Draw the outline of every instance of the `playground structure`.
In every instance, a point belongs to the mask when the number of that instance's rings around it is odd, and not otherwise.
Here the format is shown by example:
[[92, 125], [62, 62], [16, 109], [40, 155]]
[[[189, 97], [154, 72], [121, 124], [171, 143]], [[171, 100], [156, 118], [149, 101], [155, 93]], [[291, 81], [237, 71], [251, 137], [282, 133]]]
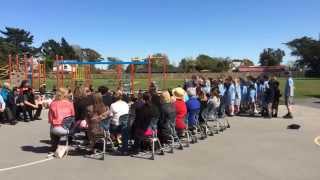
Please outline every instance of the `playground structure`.
[[32, 87], [36, 89], [40, 88], [41, 85], [46, 83], [46, 75], [45, 62], [43, 61], [39, 62], [35, 60], [33, 56], [27, 57], [27, 53], [24, 53], [22, 58], [18, 54], [13, 56], [14, 55], [9, 55], [8, 58], [8, 64], [7, 68], [8, 68], [6, 72], [8, 76], [10, 84], [13, 86], [20, 86], [21, 82], [24, 80], [28, 80]]
[[[156, 61], [162, 61], [163, 67], [163, 74], [162, 78], [163, 88], [164, 90], [166, 87], [167, 73], [167, 64], [164, 57], [159, 57], [149, 56], [144, 59], [133, 59], [129, 61], [108, 62], [99, 60], [93, 61], [87, 61], [83, 62], [76, 60], [64, 60], [62, 56], [57, 55], [55, 63], [56, 65], [56, 81], [57, 87], [64, 87], [67, 74], [66, 76], [63, 67], [65, 65], [72, 65], [71, 80], [71, 87], [74, 88], [79, 82], [88, 87], [92, 82], [92, 66], [97, 65], [116, 65], [116, 71], [118, 84], [118, 88], [122, 88], [125, 86], [130, 86], [127, 88], [130, 93], [135, 93], [135, 65], [147, 65], [147, 73], [148, 85], [150, 86], [152, 82], [152, 63]], [[123, 78], [124, 73], [123, 72], [122, 65], [126, 65], [130, 66], [130, 72], [128, 73], [130, 77], [128, 78]], [[124, 79], [129, 79], [128, 83], [124, 82]]]

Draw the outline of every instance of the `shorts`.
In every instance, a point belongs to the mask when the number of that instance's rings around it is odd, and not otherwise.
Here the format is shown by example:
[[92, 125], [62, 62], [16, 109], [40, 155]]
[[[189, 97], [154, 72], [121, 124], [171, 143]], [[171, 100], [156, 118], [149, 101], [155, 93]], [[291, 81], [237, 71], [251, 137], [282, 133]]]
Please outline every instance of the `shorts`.
[[294, 96], [286, 96], [285, 99], [285, 105], [288, 106], [293, 105], [294, 104], [293, 97]]
[[235, 104], [236, 106], [240, 106], [241, 102], [241, 99], [237, 98], [235, 100]]

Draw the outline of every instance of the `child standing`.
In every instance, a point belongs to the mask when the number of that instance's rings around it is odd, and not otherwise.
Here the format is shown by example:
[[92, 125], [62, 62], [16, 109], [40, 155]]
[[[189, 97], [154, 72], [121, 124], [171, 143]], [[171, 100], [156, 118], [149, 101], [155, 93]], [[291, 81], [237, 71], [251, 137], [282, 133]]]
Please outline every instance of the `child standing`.
[[241, 79], [237, 78], [235, 80], [235, 106], [234, 110], [235, 114], [241, 113], [240, 112], [240, 106], [242, 97], [241, 94], [241, 89], [240, 80]]
[[254, 84], [252, 82], [249, 86], [248, 93], [249, 91], [249, 98], [247, 99], [249, 99], [248, 103], [249, 101], [249, 105], [250, 113], [251, 115], [255, 115], [257, 113], [256, 106], [256, 89]]
[[279, 84], [278, 80], [277, 82], [276, 80], [274, 83], [274, 98], [272, 106], [272, 117], [276, 117], [278, 116], [278, 112], [279, 100], [282, 95], [280, 91]]

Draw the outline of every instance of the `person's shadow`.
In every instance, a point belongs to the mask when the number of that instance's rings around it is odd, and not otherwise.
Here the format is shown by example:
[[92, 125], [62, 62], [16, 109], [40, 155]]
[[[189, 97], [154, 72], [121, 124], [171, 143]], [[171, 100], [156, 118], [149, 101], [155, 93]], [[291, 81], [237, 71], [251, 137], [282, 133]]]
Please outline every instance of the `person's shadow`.
[[49, 146], [22, 146], [21, 148], [23, 151], [36, 153], [43, 154], [49, 153], [51, 149]]
[[49, 146], [47, 146], [50, 145], [50, 140], [40, 140], [41, 143], [46, 144], [47, 144], [47, 145], [41, 146], [32, 146], [26, 145], [28, 146], [22, 146], [21, 148], [23, 151], [36, 153], [43, 154], [49, 153], [51, 151], [51, 147]]

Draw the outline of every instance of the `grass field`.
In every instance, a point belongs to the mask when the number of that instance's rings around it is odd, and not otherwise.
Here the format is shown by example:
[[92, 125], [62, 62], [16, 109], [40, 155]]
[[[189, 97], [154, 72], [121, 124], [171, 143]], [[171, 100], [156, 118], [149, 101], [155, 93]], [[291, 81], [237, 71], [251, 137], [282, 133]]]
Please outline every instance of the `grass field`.
[[[318, 78], [296, 78], [294, 79], [295, 85], [295, 95], [297, 98], [301, 98], [316, 97], [320, 98], [320, 79]], [[94, 79], [93, 82], [93, 87], [97, 87], [101, 85], [105, 85], [109, 87], [111, 89], [113, 89], [117, 87], [117, 81], [113, 79]], [[183, 84], [184, 79], [168, 79], [166, 83], [168, 89], [169, 88], [173, 88]], [[135, 88], [136, 90], [141, 89], [147, 89], [147, 80], [145, 79], [136, 79], [135, 82]], [[57, 82], [56, 81], [52, 79], [48, 79], [47, 82], [48, 89], [51, 89], [53, 85]], [[281, 89], [283, 93], [283, 91], [285, 83], [285, 79], [284, 78], [280, 78], [279, 80], [281, 85]], [[162, 88], [162, 81], [159, 79], [155, 79], [158, 85]], [[68, 83], [67, 81], [66, 84]]]

